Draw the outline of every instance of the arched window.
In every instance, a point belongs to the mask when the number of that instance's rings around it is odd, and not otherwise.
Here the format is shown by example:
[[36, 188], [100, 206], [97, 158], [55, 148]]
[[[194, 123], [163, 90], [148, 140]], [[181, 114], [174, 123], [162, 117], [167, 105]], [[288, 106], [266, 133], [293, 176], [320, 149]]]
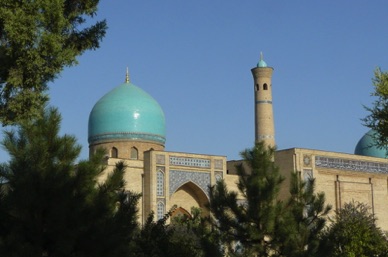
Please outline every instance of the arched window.
[[164, 194], [164, 173], [161, 171], [157, 171], [157, 181], [156, 188], [157, 196], [163, 196]]
[[130, 159], [132, 159], [137, 160], [138, 158], [138, 152], [137, 148], [133, 147], [132, 147], [130, 151]]
[[263, 90], [268, 90], [268, 85], [265, 83], [263, 86]]
[[117, 148], [113, 147], [112, 147], [110, 155], [112, 158], [118, 158], [118, 152]]
[[159, 220], [163, 218], [165, 214], [165, 206], [163, 202], [161, 201], [160, 200], [157, 204], [157, 219]]
[[258, 91], [259, 91], [259, 84], [256, 84], [255, 86], [255, 90]]

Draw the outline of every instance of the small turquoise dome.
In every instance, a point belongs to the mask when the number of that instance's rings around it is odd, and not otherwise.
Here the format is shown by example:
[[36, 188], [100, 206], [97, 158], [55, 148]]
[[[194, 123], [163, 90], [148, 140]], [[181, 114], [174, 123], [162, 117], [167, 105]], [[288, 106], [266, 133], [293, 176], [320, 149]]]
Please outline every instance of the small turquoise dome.
[[88, 131], [88, 139], [90, 145], [102, 141], [117, 140], [131, 140], [150, 141], [165, 145], [165, 119], [163, 111], [158, 103], [147, 93], [138, 87], [130, 83], [125, 83], [110, 91], [99, 100], [94, 106], [89, 116]]
[[262, 68], [267, 67], [267, 65], [263, 58], [263, 54], [261, 51], [260, 55], [260, 59], [258, 63], [257, 62], [257, 67]]
[[383, 148], [376, 147], [375, 136], [377, 132], [373, 130], [370, 130], [360, 139], [356, 146], [354, 153], [358, 155], [359, 155], [382, 158], [387, 158], [387, 150]]
[[258, 67], [267, 67], [267, 65], [265, 61], [261, 59], [258, 63], [257, 66]]

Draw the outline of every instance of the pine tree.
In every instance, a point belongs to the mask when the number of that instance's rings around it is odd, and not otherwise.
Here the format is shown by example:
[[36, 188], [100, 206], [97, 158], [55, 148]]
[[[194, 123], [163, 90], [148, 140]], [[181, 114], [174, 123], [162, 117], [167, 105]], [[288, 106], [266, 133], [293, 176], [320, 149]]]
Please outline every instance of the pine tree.
[[[254, 256], [270, 256], [273, 252], [273, 248], [272, 241], [275, 235], [275, 224], [278, 214], [280, 214], [282, 205], [277, 199], [281, 184], [283, 179], [273, 161], [274, 149], [265, 147], [263, 143], [258, 143], [251, 149], [244, 150], [241, 154], [248, 168], [241, 164], [237, 167], [239, 178], [238, 185], [239, 193], [228, 190], [225, 183], [221, 180], [214, 186], [210, 188], [210, 203], [209, 208], [214, 218], [214, 224], [220, 231], [223, 237], [223, 241], [227, 244], [229, 255]], [[242, 202], [238, 199], [244, 199]]]
[[56, 109], [50, 108], [41, 114], [42, 118], [31, 121], [25, 121], [19, 126], [17, 131], [8, 131], [2, 144], [10, 156], [10, 161], [1, 167], [0, 174], [5, 183], [1, 184], [0, 213], [0, 256], [78, 256], [123, 256], [129, 253], [129, 244], [134, 232], [137, 228], [137, 211], [136, 206], [139, 196], [125, 191], [123, 177], [125, 167], [123, 163], [118, 163], [115, 169], [108, 177], [105, 182], [98, 183], [98, 178], [105, 168], [102, 162], [104, 153], [100, 151], [88, 161], [82, 161], [76, 164], [76, 160], [80, 151], [80, 146], [76, 144], [76, 139], [70, 135], [58, 136], [61, 118]]
[[325, 225], [326, 217], [332, 207], [325, 205], [325, 198], [323, 193], [315, 194], [314, 189], [315, 181], [311, 178], [306, 181], [301, 181], [298, 173], [294, 172], [291, 177], [290, 195], [289, 199], [279, 199], [279, 192], [284, 180], [273, 160], [274, 149], [265, 147], [263, 143], [258, 143], [252, 149], [248, 149], [242, 152], [243, 161], [237, 168], [239, 179], [238, 185], [239, 192], [228, 191], [226, 184], [221, 180], [214, 186], [210, 188], [210, 203], [209, 208], [213, 218], [213, 225], [218, 229], [223, 241], [227, 246], [229, 256], [274, 256], [300, 257], [315, 256], [319, 243], [319, 237]]
[[301, 257], [309, 257], [316, 256], [320, 242], [320, 236], [325, 227], [327, 216], [331, 209], [331, 205], [325, 205], [325, 197], [324, 193], [315, 193], [315, 179], [308, 177], [306, 181], [302, 181], [299, 173], [293, 171], [290, 182], [290, 197], [284, 203], [282, 214], [278, 216], [276, 223], [276, 230], [274, 239], [274, 243], [277, 247], [274, 250], [274, 256]]

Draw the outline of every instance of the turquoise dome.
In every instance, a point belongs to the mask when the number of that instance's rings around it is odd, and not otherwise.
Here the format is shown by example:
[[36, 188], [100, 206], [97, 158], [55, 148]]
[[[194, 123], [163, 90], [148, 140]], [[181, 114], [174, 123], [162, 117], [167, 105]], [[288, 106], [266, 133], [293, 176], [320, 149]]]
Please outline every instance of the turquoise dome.
[[265, 61], [261, 59], [258, 63], [257, 66], [258, 67], [267, 67], [267, 65]]
[[263, 56], [263, 54], [261, 51], [260, 55], [260, 59], [258, 63], [257, 62], [257, 67], [259, 68], [263, 68], [267, 67], [266, 61], [265, 63]]
[[132, 140], [149, 141], [164, 145], [165, 141], [165, 119], [163, 111], [158, 103], [147, 93], [138, 87], [130, 83], [124, 83], [104, 95], [94, 106], [89, 116], [88, 131], [88, 138], [89, 144], [105, 141], [115, 140]]
[[358, 155], [359, 155], [382, 158], [387, 158], [387, 151], [386, 149], [377, 147], [376, 144], [375, 139], [376, 131], [372, 130], [370, 130], [360, 139], [356, 146], [354, 153]]

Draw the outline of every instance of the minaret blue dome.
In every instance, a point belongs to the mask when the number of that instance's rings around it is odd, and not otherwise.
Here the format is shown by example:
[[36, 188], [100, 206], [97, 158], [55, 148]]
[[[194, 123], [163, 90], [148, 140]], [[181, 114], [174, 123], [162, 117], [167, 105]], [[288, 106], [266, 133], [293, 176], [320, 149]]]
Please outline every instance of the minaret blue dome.
[[359, 155], [382, 158], [387, 158], [387, 151], [386, 149], [377, 147], [376, 144], [375, 137], [377, 132], [373, 130], [369, 130], [359, 141], [356, 146], [355, 149], [354, 153], [358, 155]]
[[260, 54], [260, 59], [258, 63], [257, 62], [257, 67], [262, 68], [268, 67], [267, 66], [267, 65], [263, 58], [263, 54], [261, 52]]
[[126, 82], [107, 93], [95, 104], [89, 116], [88, 131], [88, 138], [89, 144], [93, 144], [101, 142], [124, 140], [133, 140], [153, 142], [164, 145], [165, 141], [165, 119], [163, 111], [159, 104], [147, 93], [138, 87], [128, 82]]

